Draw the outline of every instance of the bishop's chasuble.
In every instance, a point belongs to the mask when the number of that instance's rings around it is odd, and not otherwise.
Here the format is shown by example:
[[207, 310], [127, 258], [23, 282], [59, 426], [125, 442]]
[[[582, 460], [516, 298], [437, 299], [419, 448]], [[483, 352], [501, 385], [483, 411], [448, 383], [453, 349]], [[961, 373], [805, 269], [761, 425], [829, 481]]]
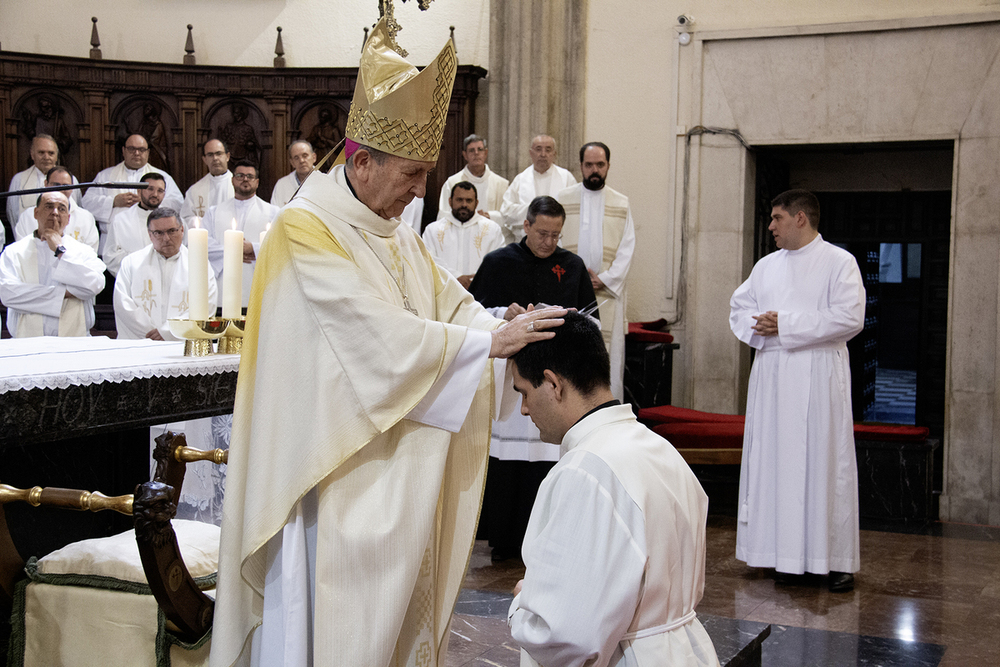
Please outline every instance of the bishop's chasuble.
[[602, 334], [610, 356], [612, 393], [620, 400], [624, 400], [623, 384], [625, 352], [625, 336], [628, 328], [626, 316], [626, 280], [635, 247], [635, 233], [628, 198], [607, 186], [597, 191], [586, 190], [582, 183], [560, 191], [555, 197], [566, 209], [566, 218], [562, 233], [562, 246], [581, 257], [588, 269], [596, 273], [604, 285], [595, 292], [600, 307]]
[[[223, 521], [220, 570], [211, 664], [217, 666], [258, 662], [274, 655], [288, 665], [290, 653], [302, 654], [303, 665], [444, 665], [449, 622], [471, 551], [483, 485], [493, 404], [492, 367], [484, 354], [471, 364], [471, 386], [460, 387], [472, 404], [452, 431], [418, 422], [412, 413], [433, 398], [437, 381], [461, 361], [466, 342], [503, 323], [488, 315], [454, 279], [436, 266], [417, 235], [397, 219], [384, 220], [351, 195], [342, 166], [327, 174], [314, 172], [272, 226], [256, 267], [239, 374]], [[287, 586], [306, 594], [285, 599], [278, 612], [269, 607], [272, 592]], [[264, 646], [274, 634], [283, 634], [286, 644], [251, 659], [251, 645]]]

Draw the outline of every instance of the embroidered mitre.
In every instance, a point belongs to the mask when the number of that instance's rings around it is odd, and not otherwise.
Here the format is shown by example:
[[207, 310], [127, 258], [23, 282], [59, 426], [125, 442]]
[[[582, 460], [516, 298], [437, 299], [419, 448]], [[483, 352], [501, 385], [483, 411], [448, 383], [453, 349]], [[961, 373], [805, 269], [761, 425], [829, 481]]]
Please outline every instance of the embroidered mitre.
[[376, 26], [365, 44], [360, 63], [357, 83], [346, 127], [346, 137], [356, 142], [402, 158], [423, 161], [436, 161], [441, 147], [446, 119], [457, 68], [456, 52], [450, 39], [435, 59], [421, 72], [389, 47], [389, 37], [383, 17]]

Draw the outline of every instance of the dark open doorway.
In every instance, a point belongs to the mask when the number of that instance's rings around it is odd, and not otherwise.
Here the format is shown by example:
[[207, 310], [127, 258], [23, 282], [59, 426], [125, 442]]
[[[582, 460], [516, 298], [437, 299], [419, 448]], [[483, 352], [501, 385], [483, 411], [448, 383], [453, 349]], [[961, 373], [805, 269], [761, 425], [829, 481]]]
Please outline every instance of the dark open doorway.
[[771, 198], [783, 190], [800, 187], [815, 192], [822, 203], [820, 231], [826, 240], [845, 247], [857, 258], [868, 295], [865, 330], [850, 343], [854, 419], [924, 425], [938, 438], [943, 434], [948, 270], [950, 234], [953, 146], [951, 142], [915, 142], [902, 144], [779, 146], [756, 147], [756, 199], [755, 260], [776, 249], [768, 230]]

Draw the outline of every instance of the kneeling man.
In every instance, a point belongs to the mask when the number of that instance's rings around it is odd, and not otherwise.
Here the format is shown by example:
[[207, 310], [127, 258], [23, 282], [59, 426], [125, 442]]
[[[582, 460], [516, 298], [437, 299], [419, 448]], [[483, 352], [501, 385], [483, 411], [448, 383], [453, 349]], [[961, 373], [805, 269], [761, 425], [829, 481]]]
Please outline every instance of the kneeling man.
[[513, 357], [514, 388], [522, 395], [522, 413], [531, 417], [546, 442], [560, 443], [561, 459], [541, 483], [521, 550], [526, 570], [508, 614], [512, 636], [522, 648], [522, 664], [565, 665], [719, 665], [714, 646], [693, 611], [703, 594], [705, 569], [705, 533], [708, 499], [688, 465], [668, 442], [637, 422], [629, 405], [621, 405], [611, 393], [609, 358], [598, 323], [580, 314], [569, 313], [553, 338], [528, 345]]

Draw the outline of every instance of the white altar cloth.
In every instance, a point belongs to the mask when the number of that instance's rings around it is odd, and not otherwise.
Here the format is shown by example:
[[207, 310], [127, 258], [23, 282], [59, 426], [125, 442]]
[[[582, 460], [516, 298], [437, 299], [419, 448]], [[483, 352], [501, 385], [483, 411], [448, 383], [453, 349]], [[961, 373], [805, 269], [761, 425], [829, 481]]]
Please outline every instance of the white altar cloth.
[[0, 393], [41, 388], [51, 389], [111, 382], [116, 383], [153, 377], [175, 377], [212, 374], [238, 370], [240, 355], [213, 355], [205, 357], [183, 357], [184, 343], [175, 341], [119, 340], [102, 337], [38, 337], [0, 340]]

